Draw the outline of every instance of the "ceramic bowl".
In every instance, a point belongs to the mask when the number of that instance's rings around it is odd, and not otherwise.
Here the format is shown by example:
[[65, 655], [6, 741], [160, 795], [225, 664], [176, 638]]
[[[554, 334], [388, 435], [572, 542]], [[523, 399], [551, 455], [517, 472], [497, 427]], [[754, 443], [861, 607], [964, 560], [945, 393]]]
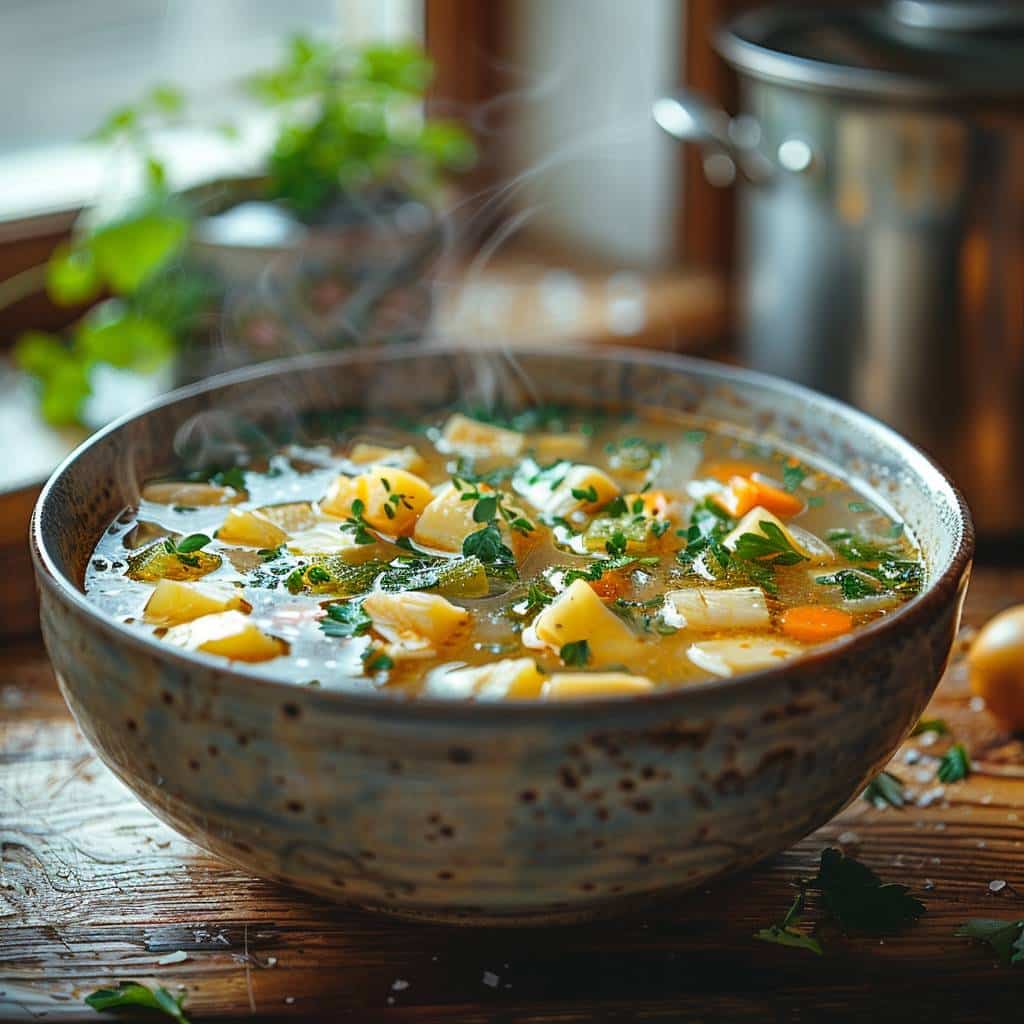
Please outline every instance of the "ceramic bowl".
[[[349, 351], [269, 364], [183, 390], [99, 433], [65, 462], [44, 489], [33, 517], [32, 537], [46, 643], [68, 705], [101, 758], [157, 816], [201, 846], [253, 873], [367, 908], [438, 920], [493, 924], [569, 920], [617, 912], [666, 892], [693, 887], [780, 851], [832, 817], [887, 760], [921, 714], [948, 661], [968, 580], [973, 543], [969, 513], [955, 487], [927, 457], [880, 423], [823, 396], [768, 377], [680, 357], [620, 352], [521, 352], [513, 358], [454, 350]], [[929, 570], [925, 591], [890, 616], [775, 669], [641, 697], [566, 704], [474, 704], [353, 694], [268, 681], [247, 667], [179, 651], [120, 625], [89, 604], [82, 593], [83, 574], [97, 537], [121, 510], [137, 502], [139, 481], [180, 467], [174, 440], [198, 434], [226, 443], [261, 424], [290, 430], [299, 414], [366, 406], [414, 412], [461, 398], [664, 407], [734, 422], [866, 479], [919, 539]]]

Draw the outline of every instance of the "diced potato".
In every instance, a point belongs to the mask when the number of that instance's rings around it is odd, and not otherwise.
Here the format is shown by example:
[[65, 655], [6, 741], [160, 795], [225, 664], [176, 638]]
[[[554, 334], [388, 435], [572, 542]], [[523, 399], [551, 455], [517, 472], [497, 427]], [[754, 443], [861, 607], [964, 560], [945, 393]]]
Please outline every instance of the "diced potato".
[[341, 475], [331, 483], [325, 496], [319, 503], [319, 510], [322, 514], [338, 518], [346, 518], [350, 516], [352, 503], [359, 495], [357, 480], [360, 478]]
[[423, 479], [399, 467], [376, 465], [357, 477], [338, 477], [319, 506], [324, 514], [344, 518], [351, 516], [353, 502], [358, 499], [363, 503], [363, 518], [372, 528], [389, 535], [407, 535], [412, 534], [417, 518], [433, 497], [432, 489]]
[[698, 642], [691, 645], [688, 650], [688, 656], [695, 665], [718, 676], [727, 677], [757, 670], [773, 667], [800, 653], [802, 648], [786, 641], [760, 636], [751, 636]]
[[229, 659], [250, 662], [266, 661], [287, 653], [287, 644], [262, 632], [241, 612], [232, 610], [200, 617], [188, 623], [173, 627], [164, 636], [165, 642], [187, 649], [221, 656]]
[[666, 606], [666, 621], [681, 628], [703, 631], [738, 628], [751, 629], [767, 629], [770, 624], [770, 618], [764, 594], [759, 587], [741, 587], [729, 589], [694, 588], [670, 591], [665, 594]]
[[481, 528], [481, 524], [475, 522], [472, 517], [475, 501], [461, 501], [461, 492], [450, 482], [441, 487], [423, 510], [416, 523], [413, 538], [417, 544], [442, 551], [461, 552], [464, 538]]
[[654, 691], [654, 685], [648, 678], [625, 673], [609, 672], [607, 673], [568, 673], [552, 675], [543, 688], [543, 698], [550, 700], [576, 700], [617, 696], [633, 696]]
[[170, 482], [149, 483], [142, 491], [142, 499], [159, 504], [186, 506], [211, 506], [229, 504], [242, 500], [244, 494], [233, 489], [208, 483], [188, 482]]
[[529, 699], [539, 697], [545, 678], [531, 658], [502, 659], [490, 664], [432, 673], [427, 678], [424, 692], [429, 695], [450, 698], [475, 698], [483, 700], [518, 699]]
[[[558, 516], [565, 516], [574, 511], [581, 509], [589, 514], [598, 510], [620, 494], [620, 490], [617, 484], [605, 473], [597, 467], [588, 465], [576, 465], [569, 469], [562, 481], [553, 489], [543, 505], [543, 511]], [[580, 494], [589, 495], [580, 498]]]
[[372, 620], [374, 631], [389, 642], [387, 653], [396, 659], [431, 657], [468, 627], [471, 617], [469, 612], [452, 604], [440, 595], [418, 592], [390, 593], [376, 591], [364, 599], [362, 607]]
[[227, 583], [207, 582], [185, 582], [164, 578], [158, 582], [145, 607], [144, 618], [149, 623], [168, 626], [191, 621], [202, 616], [234, 609], [248, 611], [250, 607], [242, 600], [239, 589]]
[[357, 442], [348, 453], [348, 461], [361, 465], [379, 464], [398, 467], [418, 475], [425, 473], [428, 467], [427, 462], [413, 446], [409, 445], [399, 448], [392, 448], [367, 442]]
[[291, 502], [282, 504], [263, 506], [255, 511], [277, 526], [289, 533], [310, 529], [318, 523], [318, 516], [310, 502]]
[[442, 429], [441, 437], [444, 447], [448, 450], [474, 457], [503, 457], [512, 458], [519, 455], [523, 449], [526, 438], [521, 433], [477, 421], [460, 414], [453, 414]]
[[598, 664], [610, 664], [624, 662], [636, 652], [639, 641], [625, 623], [604, 605], [592, 588], [583, 580], [576, 580], [537, 616], [532, 629], [537, 641], [558, 651], [565, 644], [587, 639], [592, 659]]
[[292, 534], [286, 545], [289, 552], [299, 555], [341, 555], [350, 563], [360, 563], [375, 559], [388, 560], [393, 554], [389, 554], [383, 543], [361, 544], [357, 543], [353, 531], [342, 530], [338, 521], [333, 519], [319, 522], [311, 528]]
[[584, 455], [589, 445], [589, 440], [583, 433], [565, 433], [561, 434], [542, 434], [531, 437], [529, 443], [536, 459], [540, 463], [545, 464], [555, 460], [567, 460], [572, 461]]
[[750, 533], [765, 536], [760, 524], [768, 521], [778, 527], [794, 549], [816, 564], [826, 564], [835, 560], [835, 556], [830, 547], [814, 535], [798, 527], [785, 524], [765, 508], [758, 506], [749, 511], [723, 540], [724, 547], [734, 551], [742, 534]]
[[287, 541], [289, 535], [259, 512], [231, 509], [216, 535], [219, 540], [226, 543], [272, 550]]

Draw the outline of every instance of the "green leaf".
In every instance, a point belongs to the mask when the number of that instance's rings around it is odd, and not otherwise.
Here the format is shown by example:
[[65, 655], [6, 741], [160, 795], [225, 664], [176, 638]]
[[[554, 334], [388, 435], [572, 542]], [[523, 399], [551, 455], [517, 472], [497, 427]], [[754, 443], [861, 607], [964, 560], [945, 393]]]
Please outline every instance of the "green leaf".
[[808, 474], [808, 471], [803, 467], [799, 465], [790, 465], [788, 464], [783, 466], [783, 486], [786, 491], [791, 493], [796, 491]]
[[408, 44], [392, 45], [370, 45], [362, 51], [356, 73], [371, 82], [414, 95], [421, 94], [430, 82], [433, 72], [432, 64], [419, 46]]
[[106, 363], [119, 368], [149, 371], [161, 366], [175, 351], [174, 337], [157, 321], [128, 312], [118, 300], [109, 300], [98, 307], [81, 323], [75, 337], [76, 347], [87, 360]]
[[969, 920], [954, 932], [955, 936], [968, 938], [985, 943], [990, 947], [1004, 965], [1008, 965], [1024, 962], [1024, 920], [1009, 921], [1000, 919], [979, 919]]
[[66, 352], [48, 370], [42, 381], [42, 391], [40, 403], [40, 413], [46, 421], [56, 426], [61, 426], [80, 423], [86, 402], [92, 392], [89, 365], [73, 355]]
[[897, 808], [903, 807], [905, 803], [904, 790], [904, 784], [899, 778], [884, 770], [869, 782], [862, 795], [865, 800], [880, 808], [888, 805]]
[[390, 656], [383, 652], [378, 652], [369, 650], [365, 659], [365, 664], [367, 671], [373, 672], [378, 671], [388, 671], [394, 667], [394, 661]]
[[768, 928], [762, 929], [755, 933], [753, 937], [759, 940], [790, 947], [805, 949], [819, 956], [823, 955], [823, 949], [820, 943], [813, 937], [795, 928], [773, 925]]
[[92, 251], [88, 245], [74, 247], [62, 242], [54, 251], [47, 264], [46, 281], [47, 294], [54, 303], [65, 306], [78, 305], [92, 300], [100, 293], [102, 284]]
[[822, 852], [817, 876], [806, 883], [807, 887], [820, 891], [827, 910], [844, 931], [860, 931], [872, 934], [888, 934], [915, 920], [924, 913], [924, 905], [902, 885], [885, 883], [867, 866], [832, 847]]
[[320, 622], [320, 628], [328, 637], [353, 637], [362, 635], [369, 631], [372, 625], [372, 618], [363, 610], [361, 602], [350, 601], [343, 603], [329, 604], [326, 609], [326, 617]]
[[69, 358], [70, 352], [65, 342], [59, 336], [39, 331], [27, 331], [17, 339], [14, 350], [14, 360], [16, 365], [27, 373], [45, 380], [59, 363]]
[[464, 538], [462, 553], [467, 557], [475, 557], [485, 564], [501, 562], [506, 563], [514, 562], [514, 556], [512, 552], [503, 542], [500, 531], [496, 525], [490, 524]]
[[591, 485], [586, 488], [571, 488], [571, 493], [574, 498], [580, 501], [592, 503], [598, 501], [598, 493], [595, 486]]
[[962, 743], [956, 743], [943, 755], [937, 770], [937, 779], [945, 784], [961, 781], [969, 775], [971, 770], [971, 762], [965, 747]]
[[806, 560], [806, 557], [794, 548], [780, 527], [771, 521], [766, 520], [758, 523], [761, 533], [745, 533], [740, 536], [735, 546], [735, 553], [740, 557], [751, 561], [766, 560], [770, 561], [775, 565], [793, 565]]
[[879, 581], [866, 573], [858, 570], [844, 569], [836, 573], [815, 578], [815, 582], [820, 585], [840, 587], [842, 595], [845, 600], [855, 600], [878, 595], [883, 589]]
[[494, 520], [497, 512], [498, 504], [498, 497], [494, 495], [481, 497], [477, 502], [473, 510], [473, 520], [478, 523], [489, 523]]
[[562, 645], [559, 652], [561, 659], [567, 666], [582, 667], [590, 662], [590, 651], [588, 641], [584, 639]]
[[118, 294], [130, 294], [139, 288], [145, 281], [175, 258], [185, 243], [188, 231], [188, 222], [184, 216], [167, 210], [154, 210], [107, 224], [96, 231], [90, 241], [98, 272]]
[[211, 538], [205, 534], [197, 533], [185, 537], [175, 545], [177, 553], [190, 553], [201, 549], [211, 543]]
[[183, 110], [185, 103], [184, 95], [180, 90], [173, 86], [163, 83], [153, 87], [147, 95], [145, 105], [158, 112], [167, 115], [178, 114]]
[[183, 996], [177, 999], [163, 987], [159, 987], [154, 990], [134, 981], [126, 981], [120, 983], [116, 990], [100, 989], [85, 997], [85, 1002], [93, 1009], [99, 1011], [119, 1009], [129, 1007], [141, 1007], [158, 1011], [182, 1024], [189, 1024], [188, 1019], [182, 1011]]
[[233, 466], [227, 469], [218, 471], [209, 477], [209, 482], [221, 486], [230, 487], [237, 491], [247, 491], [245, 471], [239, 466]]

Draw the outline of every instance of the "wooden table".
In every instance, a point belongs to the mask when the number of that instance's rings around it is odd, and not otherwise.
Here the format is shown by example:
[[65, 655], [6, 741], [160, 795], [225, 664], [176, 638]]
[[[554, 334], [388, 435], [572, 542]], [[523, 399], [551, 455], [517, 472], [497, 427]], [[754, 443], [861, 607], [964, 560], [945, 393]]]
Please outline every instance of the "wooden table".
[[[132, 978], [184, 993], [192, 1021], [310, 1014], [322, 1019], [440, 1021], [765, 1020], [923, 1020], [992, 1021], [1018, 1018], [1024, 971], [996, 966], [989, 952], [952, 935], [968, 917], [1024, 918], [1024, 744], [1003, 734], [984, 710], [972, 709], [961, 663], [952, 666], [931, 708], [972, 751], [977, 769], [973, 777], [902, 809], [877, 810], [860, 798], [820, 831], [757, 869], [665, 906], [660, 915], [570, 928], [476, 931], [400, 923], [348, 910], [252, 878], [211, 858], [156, 821], [99, 763], [71, 723], [39, 647], [29, 644], [3, 650], [0, 683], [0, 1019], [101, 1020], [81, 999], [97, 987]], [[825, 845], [842, 845], [889, 880], [910, 884], [928, 905], [921, 922], [885, 941], [827, 934], [825, 957], [753, 941], [752, 932], [777, 920], [792, 897], [790, 882], [811, 875]], [[966, 610], [968, 628], [1024, 596], [1024, 569], [977, 571]], [[935, 786], [929, 757], [943, 747], [912, 740], [891, 765], [919, 800]], [[179, 950], [188, 958], [170, 965], [159, 960]], [[912, 747], [926, 758], [911, 766], [905, 758]]]

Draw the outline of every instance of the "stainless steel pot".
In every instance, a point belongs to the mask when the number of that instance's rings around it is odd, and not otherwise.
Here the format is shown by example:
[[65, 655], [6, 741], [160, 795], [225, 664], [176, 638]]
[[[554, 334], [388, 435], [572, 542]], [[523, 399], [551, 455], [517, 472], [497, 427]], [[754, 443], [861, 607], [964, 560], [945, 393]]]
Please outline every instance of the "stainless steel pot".
[[966, 492], [980, 527], [988, 533], [1020, 532], [1024, 505], [1024, 101], [1024, 4], [901, 2], [869, 9], [765, 9], [739, 18], [717, 35], [717, 48], [739, 73], [742, 112], [734, 118], [687, 93], [658, 100], [653, 116], [671, 135], [703, 145], [708, 176], [718, 184], [739, 177], [738, 309], [742, 354], [750, 365], [800, 381], [849, 401], [914, 438], [944, 463]]

